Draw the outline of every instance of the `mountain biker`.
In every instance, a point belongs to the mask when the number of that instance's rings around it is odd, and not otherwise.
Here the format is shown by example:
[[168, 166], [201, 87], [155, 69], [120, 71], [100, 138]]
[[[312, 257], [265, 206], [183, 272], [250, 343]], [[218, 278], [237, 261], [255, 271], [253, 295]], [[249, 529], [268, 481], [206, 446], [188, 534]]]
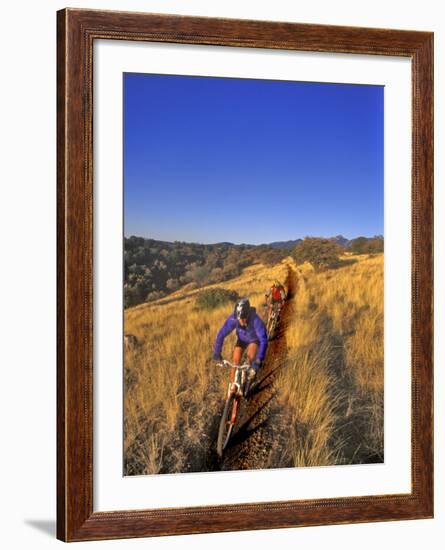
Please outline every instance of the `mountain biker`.
[[272, 309], [275, 304], [279, 304], [279, 312], [284, 305], [286, 297], [286, 292], [284, 286], [276, 279], [274, 283], [270, 288], [265, 295], [266, 301], [269, 307], [268, 312], [270, 316]]
[[[222, 360], [221, 353], [224, 340], [232, 331], [236, 329], [237, 340], [233, 352], [233, 365], [239, 365], [244, 351], [246, 349], [248, 361], [251, 365], [249, 372], [249, 377], [252, 381], [263, 364], [265, 358], [268, 342], [268, 338], [266, 328], [263, 321], [258, 315], [255, 308], [251, 306], [248, 298], [242, 298], [236, 304], [233, 313], [228, 317], [219, 331], [214, 345], [213, 360]], [[234, 374], [234, 370], [232, 373], [232, 381]]]

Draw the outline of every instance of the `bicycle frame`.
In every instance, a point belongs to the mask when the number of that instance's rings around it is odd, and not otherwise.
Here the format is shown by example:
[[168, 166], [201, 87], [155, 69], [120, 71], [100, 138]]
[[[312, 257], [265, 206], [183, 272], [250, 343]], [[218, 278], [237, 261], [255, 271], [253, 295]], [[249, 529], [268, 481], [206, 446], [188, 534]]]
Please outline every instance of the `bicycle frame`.
[[241, 365], [234, 365], [225, 359], [217, 366], [230, 368], [235, 370], [234, 379], [229, 382], [224, 409], [220, 422], [217, 441], [217, 452], [220, 457], [223, 457], [223, 452], [227, 445], [230, 438], [237, 419], [238, 409], [246, 387], [247, 377], [247, 370], [251, 365], [247, 362]]
[[234, 365], [230, 362], [224, 359], [223, 359], [222, 363], [218, 363], [219, 367], [235, 369], [235, 375], [234, 380], [229, 382], [227, 393], [227, 398], [229, 398], [231, 394], [234, 394], [241, 397], [243, 395], [243, 391], [246, 381], [246, 372], [249, 367], [250, 369], [250, 363], [245, 363], [242, 365]]

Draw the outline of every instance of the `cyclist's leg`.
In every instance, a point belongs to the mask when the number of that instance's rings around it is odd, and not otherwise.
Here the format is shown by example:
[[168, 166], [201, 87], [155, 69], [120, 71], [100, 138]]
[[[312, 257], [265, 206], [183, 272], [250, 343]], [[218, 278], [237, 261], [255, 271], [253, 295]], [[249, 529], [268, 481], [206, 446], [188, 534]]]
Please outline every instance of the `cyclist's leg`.
[[247, 345], [247, 357], [249, 362], [252, 363], [254, 362], [258, 351], [258, 344], [257, 342], [253, 342]]
[[[241, 361], [242, 355], [245, 348], [237, 342], [234, 348], [232, 361], [234, 365], [239, 365]], [[233, 382], [235, 377], [235, 370], [231, 368], [231, 373], [230, 378], [231, 382]]]
[[244, 346], [238, 345], [238, 341], [234, 348], [233, 353], [233, 359], [232, 361], [234, 365], [239, 365], [241, 361], [242, 355], [245, 348]]
[[255, 363], [255, 359], [258, 351], [258, 347], [259, 347], [257, 342], [252, 342], [247, 347], [247, 357], [249, 362], [251, 366], [249, 369], [248, 374], [251, 384], [256, 377], [258, 371], [258, 367]]

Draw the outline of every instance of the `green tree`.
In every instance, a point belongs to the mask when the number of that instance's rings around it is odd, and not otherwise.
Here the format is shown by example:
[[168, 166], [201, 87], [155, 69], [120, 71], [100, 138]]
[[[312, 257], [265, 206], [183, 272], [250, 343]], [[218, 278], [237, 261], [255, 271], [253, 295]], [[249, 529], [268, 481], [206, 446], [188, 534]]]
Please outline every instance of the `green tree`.
[[350, 249], [353, 254], [372, 254], [379, 253], [383, 252], [384, 248], [384, 241], [383, 236], [378, 235], [371, 238], [363, 237], [358, 237], [350, 241]]
[[335, 264], [339, 261], [339, 256], [344, 252], [343, 248], [336, 243], [333, 239], [329, 239], [316, 237], [306, 237], [292, 250], [292, 256], [297, 263], [303, 263], [306, 261], [312, 264], [315, 269], [319, 270]]
[[216, 288], [214, 289], [209, 289], [201, 291], [198, 295], [196, 300], [196, 304], [198, 308], [203, 309], [213, 309], [218, 307], [229, 302], [235, 303], [239, 296], [235, 291], [222, 288]]

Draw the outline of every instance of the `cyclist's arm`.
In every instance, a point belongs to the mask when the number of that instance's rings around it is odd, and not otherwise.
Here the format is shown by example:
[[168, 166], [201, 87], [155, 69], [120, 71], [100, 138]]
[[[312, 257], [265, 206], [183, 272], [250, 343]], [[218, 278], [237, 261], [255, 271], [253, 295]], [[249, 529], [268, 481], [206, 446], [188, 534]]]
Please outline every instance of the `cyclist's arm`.
[[217, 335], [214, 347], [214, 354], [219, 354], [221, 353], [225, 337], [233, 331], [236, 327], [237, 321], [232, 315], [228, 317], [220, 330]]
[[259, 341], [259, 351], [258, 349], [257, 357], [260, 361], [264, 361], [268, 344], [268, 340], [267, 331], [264, 323], [261, 318], [257, 316], [254, 322], [254, 326], [257, 337]]

